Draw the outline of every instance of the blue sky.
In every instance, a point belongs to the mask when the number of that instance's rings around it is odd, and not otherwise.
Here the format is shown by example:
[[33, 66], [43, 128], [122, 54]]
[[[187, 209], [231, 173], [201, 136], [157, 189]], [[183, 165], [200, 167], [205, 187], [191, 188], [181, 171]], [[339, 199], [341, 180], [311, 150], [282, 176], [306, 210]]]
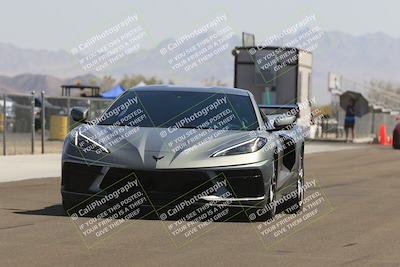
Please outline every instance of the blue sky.
[[143, 45], [148, 48], [153, 47], [166, 38], [171, 37], [176, 37], [201, 25], [217, 15], [226, 14], [230, 25], [238, 33], [245, 31], [255, 33], [258, 40], [263, 39], [270, 34], [276, 33], [307, 15], [316, 14], [318, 23], [324, 30], [331, 31], [336, 30], [356, 35], [377, 32], [384, 32], [396, 38], [400, 38], [400, 32], [398, 12], [400, 8], [400, 1], [341, 1], [304, 1], [300, 0], [286, 1], [234, 1], [222, 0], [180, 1], [176, 0], [154, 1], [144, 0], [140, 1], [130, 0], [72, 0], [66, 1], [44, 0], [14, 0], [10, 1], [0, 0], [2, 8], [0, 10], [0, 43], [11, 43], [24, 48], [45, 49], [69, 49], [75, 45], [119, 22], [127, 16], [137, 14], [141, 23], [150, 36]]

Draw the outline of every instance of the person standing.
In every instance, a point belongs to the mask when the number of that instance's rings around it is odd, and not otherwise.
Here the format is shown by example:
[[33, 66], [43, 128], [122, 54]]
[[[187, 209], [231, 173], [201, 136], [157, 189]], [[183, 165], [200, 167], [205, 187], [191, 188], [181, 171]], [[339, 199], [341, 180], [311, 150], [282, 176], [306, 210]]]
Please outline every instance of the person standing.
[[352, 136], [351, 142], [352, 141], [354, 141], [355, 135], [354, 124], [355, 126], [355, 101], [352, 99], [346, 109], [345, 120], [344, 125], [346, 137], [346, 142], [350, 142], [349, 138], [349, 130], [351, 130]]

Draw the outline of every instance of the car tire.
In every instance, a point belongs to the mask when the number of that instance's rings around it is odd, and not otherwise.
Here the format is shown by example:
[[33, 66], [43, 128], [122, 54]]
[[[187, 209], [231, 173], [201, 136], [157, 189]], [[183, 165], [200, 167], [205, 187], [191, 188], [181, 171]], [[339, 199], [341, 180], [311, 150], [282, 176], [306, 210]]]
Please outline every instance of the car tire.
[[393, 149], [400, 149], [400, 131], [399, 129], [395, 129], [393, 132], [393, 143], [392, 145]]
[[62, 201], [62, 205], [64, 210], [66, 214], [66, 215], [70, 216], [72, 214], [77, 212], [78, 210], [78, 208], [74, 207], [78, 205], [76, 202], [63, 199]]
[[295, 196], [290, 198], [289, 199], [285, 204], [285, 213], [290, 214], [296, 214], [301, 212], [303, 207], [304, 193], [304, 149], [303, 149], [300, 155], [299, 169], [298, 170], [297, 185], [296, 189]]

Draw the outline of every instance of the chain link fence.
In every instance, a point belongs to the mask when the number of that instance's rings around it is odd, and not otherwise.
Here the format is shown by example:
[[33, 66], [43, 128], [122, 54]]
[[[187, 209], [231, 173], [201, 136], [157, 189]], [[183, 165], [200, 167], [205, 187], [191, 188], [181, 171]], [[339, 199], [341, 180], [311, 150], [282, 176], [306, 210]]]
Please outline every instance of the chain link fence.
[[88, 109], [90, 119], [98, 116], [111, 104], [112, 100], [98, 98], [66, 97], [48, 97], [42, 94], [4, 94], [0, 96], [0, 139], [1, 151], [3, 155], [7, 155], [43, 153], [58, 153], [62, 151], [63, 140], [70, 130], [78, 124], [70, 120], [69, 115], [71, 108], [76, 107], [82, 107]]

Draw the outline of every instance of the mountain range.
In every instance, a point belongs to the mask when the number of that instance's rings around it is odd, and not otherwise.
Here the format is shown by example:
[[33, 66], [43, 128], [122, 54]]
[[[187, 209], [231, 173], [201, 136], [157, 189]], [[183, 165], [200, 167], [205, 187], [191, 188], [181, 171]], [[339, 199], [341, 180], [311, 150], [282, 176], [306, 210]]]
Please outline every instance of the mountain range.
[[[39, 91], [44, 90], [50, 95], [59, 95], [61, 91], [59, 86], [64, 83], [72, 83], [78, 80], [83, 83], [92, 80], [97, 80], [104, 75], [112, 75], [119, 78], [126, 74], [141, 74], [151, 76], [156, 76], [166, 81], [171, 80], [178, 84], [200, 84], [206, 79], [213, 77], [230, 86], [233, 82], [233, 57], [231, 53], [232, 48], [240, 45], [240, 38], [235, 35], [226, 42], [227, 48], [220, 53], [203, 64], [189, 71], [179, 70], [173, 70], [168, 62], [168, 56], [162, 56], [159, 51], [173, 41], [173, 38], [162, 41], [158, 46], [151, 49], [141, 50], [122, 59], [102, 72], [97, 72], [88, 73], [83, 70], [76, 57], [63, 50], [56, 51], [23, 49], [11, 44], [0, 43], [0, 92], [28, 92], [32, 90]], [[400, 75], [398, 75], [398, 62], [400, 62], [400, 39], [380, 32], [356, 36], [336, 31], [324, 33], [316, 48], [313, 52], [313, 73], [312, 92], [319, 103], [327, 103], [331, 99], [327, 89], [327, 74], [331, 71], [342, 75], [348, 79], [361, 82], [375, 80], [385, 80], [400, 84]], [[193, 39], [188, 45], [194, 44], [199, 40]]]

